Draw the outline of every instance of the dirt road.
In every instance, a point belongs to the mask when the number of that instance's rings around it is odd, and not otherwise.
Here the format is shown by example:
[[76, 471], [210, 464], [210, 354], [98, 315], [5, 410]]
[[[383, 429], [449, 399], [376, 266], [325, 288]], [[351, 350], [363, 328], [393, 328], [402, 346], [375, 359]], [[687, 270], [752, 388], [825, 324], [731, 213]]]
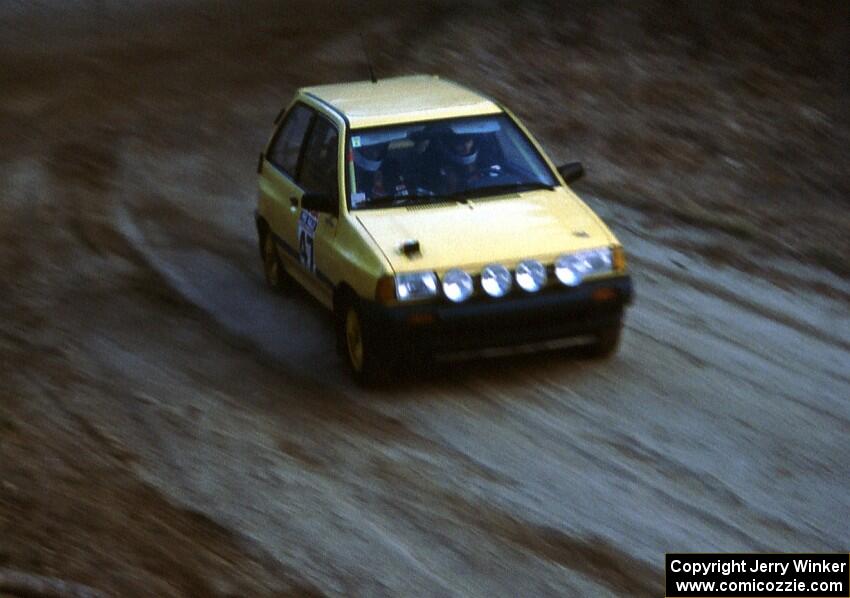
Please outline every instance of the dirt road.
[[[608, 362], [586, 361], [564, 352], [449, 364], [433, 376], [372, 393], [354, 387], [335, 353], [329, 316], [301, 292], [275, 297], [263, 287], [253, 230], [254, 162], [274, 115], [310, 66], [331, 80], [358, 66], [356, 31], [410, 34], [406, 21], [385, 16], [381, 7], [346, 19], [321, 20], [323, 5], [303, 10], [221, 4], [195, 15], [159, 2], [160, 17], [138, 16], [106, 3], [95, 19], [89, 2], [78, 13], [47, 3], [33, 13], [8, 9], [4, 17], [3, 78], [16, 83], [0, 89], [4, 143], [0, 151], [0, 521], [0, 567], [70, 578], [119, 595], [582, 595], [661, 595], [663, 554], [669, 551], [847, 551], [850, 534], [850, 283], [836, 274], [776, 256], [760, 259], [761, 269], [783, 274], [766, 279], [686, 249], [723, 234], [698, 227], [660, 226], [656, 215], [586, 194], [629, 250], [637, 291], [619, 354]], [[308, 25], [323, 35], [297, 37]]]

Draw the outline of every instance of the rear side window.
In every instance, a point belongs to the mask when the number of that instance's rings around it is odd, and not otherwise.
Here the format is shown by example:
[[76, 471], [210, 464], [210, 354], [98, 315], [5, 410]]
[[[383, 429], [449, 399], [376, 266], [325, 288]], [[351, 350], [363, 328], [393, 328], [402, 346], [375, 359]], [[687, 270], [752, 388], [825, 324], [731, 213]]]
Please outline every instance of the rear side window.
[[325, 118], [319, 117], [316, 121], [306, 145], [298, 183], [305, 191], [328, 194], [331, 198], [338, 198], [338, 133], [334, 125]]
[[301, 146], [314, 114], [313, 110], [301, 104], [297, 104], [292, 108], [271, 144], [267, 157], [269, 161], [294, 179], [297, 174], [298, 162]]

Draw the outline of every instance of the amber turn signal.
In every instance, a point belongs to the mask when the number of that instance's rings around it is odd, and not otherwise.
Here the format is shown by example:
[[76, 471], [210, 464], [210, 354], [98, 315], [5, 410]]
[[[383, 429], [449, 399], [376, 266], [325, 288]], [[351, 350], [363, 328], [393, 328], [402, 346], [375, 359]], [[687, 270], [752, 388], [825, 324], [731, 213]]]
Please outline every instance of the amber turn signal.
[[591, 296], [592, 300], [601, 302], [613, 300], [617, 297], [617, 291], [611, 288], [605, 287], [594, 290]]
[[626, 267], [626, 258], [625, 253], [622, 246], [617, 245], [612, 248], [612, 266], [615, 271], [625, 271]]
[[395, 282], [393, 276], [384, 276], [378, 280], [376, 287], [375, 296], [376, 301], [382, 304], [390, 304], [395, 302], [396, 298]]
[[424, 312], [422, 313], [415, 313], [408, 316], [407, 321], [409, 324], [414, 326], [427, 325], [433, 323], [436, 319], [433, 313]]

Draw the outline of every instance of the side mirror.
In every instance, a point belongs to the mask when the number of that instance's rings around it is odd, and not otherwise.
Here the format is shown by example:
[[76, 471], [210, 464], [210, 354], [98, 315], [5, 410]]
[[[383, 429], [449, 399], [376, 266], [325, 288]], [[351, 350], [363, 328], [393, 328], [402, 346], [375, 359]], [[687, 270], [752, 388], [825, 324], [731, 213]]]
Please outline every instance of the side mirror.
[[305, 192], [301, 198], [301, 206], [304, 210], [336, 214], [338, 209], [337, 200], [329, 194], [324, 193]]
[[570, 183], [575, 181], [582, 177], [584, 173], [583, 165], [579, 162], [572, 162], [561, 165], [557, 169], [558, 171], [566, 182]]

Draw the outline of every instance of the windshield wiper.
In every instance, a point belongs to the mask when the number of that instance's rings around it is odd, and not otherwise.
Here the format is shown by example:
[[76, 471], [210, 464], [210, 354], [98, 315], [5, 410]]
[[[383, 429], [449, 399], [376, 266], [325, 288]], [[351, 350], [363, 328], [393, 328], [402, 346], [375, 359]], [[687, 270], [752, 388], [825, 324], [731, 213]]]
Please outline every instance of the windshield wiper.
[[542, 189], [551, 190], [555, 188], [551, 185], [537, 181], [532, 182], [515, 183], [487, 186], [468, 189], [445, 196], [444, 198], [458, 200], [468, 199], [490, 195], [497, 195]]
[[419, 194], [397, 195], [390, 195], [373, 198], [355, 207], [355, 209], [374, 209], [384, 207], [390, 207], [412, 205], [427, 203], [439, 203], [449, 201], [457, 201], [490, 195], [497, 195], [542, 189], [553, 190], [554, 186], [538, 181], [532, 182], [514, 183], [474, 188], [444, 195]]
[[420, 195], [412, 194], [407, 195], [392, 195], [373, 198], [359, 205], [354, 209], [367, 209], [384, 207], [401, 206], [419, 203], [426, 203], [437, 198], [437, 196], [424, 194]]

